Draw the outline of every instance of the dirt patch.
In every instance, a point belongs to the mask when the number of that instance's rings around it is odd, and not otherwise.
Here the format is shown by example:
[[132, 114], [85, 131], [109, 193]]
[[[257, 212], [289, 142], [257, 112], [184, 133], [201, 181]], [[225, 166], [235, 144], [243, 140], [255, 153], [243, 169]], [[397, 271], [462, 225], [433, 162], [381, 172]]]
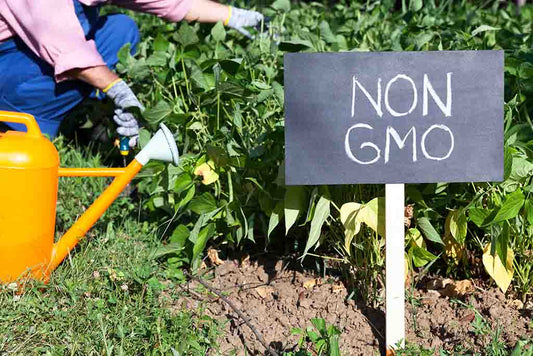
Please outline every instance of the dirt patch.
[[[348, 292], [344, 285], [335, 277], [320, 278], [314, 274], [289, 268], [280, 260], [260, 259], [256, 261], [228, 261], [214, 268], [213, 278], [207, 282], [224, 293], [249, 319], [270, 346], [277, 350], [291, 350], [295, 348], [299, 336], [291, 335], [291, 328], [305, 328], [310, 326], [310, 318], [323, 317], [327, 323], [336, 325], [342, 332], [340, 342], [342, 355], [367, 355], [378, 354], [383, 351], [385, 326], [384, 310], [369, 308], [353, 300], [347, 300]], [[498, 290], [477, 288], [474, 292], [458, 300], [443, 297], [436, 290], [426, 290], [423, 285], [408, 295], [411, 302], [406, 303], [407, 340], [428, 347], [455, 350], [460, 345], [471, 353], [484, 351], [494, 334], [490, 329], [500, 327], [500, 340], [511, 347], [520, 339], [533, 338], [531, 326], [531, 304], [518, 311]], [[238, 355], [250, 354], [259, 355], [264, 353], [264, 349], [250, 330], [227, 304], [217, 298], [212, 298], [207, 305], [207, 313], [218, 319], [227, 319], [225, 334], [219, 340], [221, 354], [228, 354], [235, 350]], [[192, 282], [189, 288], [195, 291], [197, 284]]]

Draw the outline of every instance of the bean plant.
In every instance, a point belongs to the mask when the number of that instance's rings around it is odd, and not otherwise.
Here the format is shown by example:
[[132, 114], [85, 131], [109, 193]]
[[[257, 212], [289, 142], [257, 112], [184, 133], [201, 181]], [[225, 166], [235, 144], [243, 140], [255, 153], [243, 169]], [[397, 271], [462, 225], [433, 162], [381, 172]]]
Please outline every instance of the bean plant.
[[248, 39], [221, 24], [205, 25], [194, 23], [169, 24], [152, 17], [135, 14], [144, 37], [134, 56], [127, 46], [120, 51], [118, 70], [132, 84], [146, 108], [140, 144], [145, 143], [161, 121], [173, 130], [181, 152], [181, 161], [178, 168], [150, 162], [138, 187], [150, 196], [144, 205], [153, 217], [160, 219], [165, 244], [158, 256], [167, 262], [170, 275], [183, 266], [199, 267], [207, 245], [241, 250], [255, 244], [267, 249], [273, 244], [283, 244], [289, 252], [297, 251], [302, 258], [319, 256], [342, 267], [348, 280], [367, 298], [379, 303], [384, 268], [383, 186], [284, 186], [284, 111], [283, 54], [289, 52], [489, 50], [496, 49], [505, 51], [505, 178], [504, 182], [416, 184], [406, 187], [408, 209], [413, 209], [406, 220], [406, 259], [411, 269], [431, 269], [459, 277], [469, 277], [483, 263], [486, 271], [504, 292], [512, 281], [513, 290], [525, 299], [533, 286], [533, 232], [533, 125], [531, 120], [533, 87], [533, 43], [531, 35], [533, 7], [525, 5], [520, 12], [511, 4], [496, 2], [418, 0], [402, 1], [398, 8], [393, 1], [340, 1], [330, 6], [315, 2], [294, 4], [286, 0], [277, 0], [268, 5], [256, 3], [269, 20], [253, 31], [254, 39]]

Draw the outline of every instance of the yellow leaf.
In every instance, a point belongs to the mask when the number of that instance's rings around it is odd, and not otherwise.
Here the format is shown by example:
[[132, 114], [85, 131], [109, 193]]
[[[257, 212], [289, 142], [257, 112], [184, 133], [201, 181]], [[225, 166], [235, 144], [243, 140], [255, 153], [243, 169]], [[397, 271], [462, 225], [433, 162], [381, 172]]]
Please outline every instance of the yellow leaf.
[[350, 203], [346, 203], [342, 205], [340, 211], [340, 215], [341, 221], [345, 229], [345, 248], [348, 254], [350, 254], [350, 247], [353, 239], [356, 234], [360, 231], [360, 227], [361, 223], [358, 216], [363, 206], [357, 203], [352, 202]]
[[385, 238], [385, 198], [374, 198], [369, 202], [365, 204], [359, 215], [362, 222], [363, 222], [369, 227], [381, 236]]
[[445, 258], [450, 259], [457, 265], [466, 257], [466, 250], [465, 246], [457, 242], [450, 234], [446, 234], [442, 239], [444, 244]]
[[426, 249], [426, 244], [422, 235], [418, 229], [414, 228], [410, 228], [407, 232], [405, 237], [407, 241], [405, 242], [411, 242], [414, 246]]
[[219, 177], [217, 173], [214, 170], [214, 162], [210, 161], [206, 163], [204, 163], [196, 167], [194, 171], [194, 174], [198, 176], [202, 176], [202, 182], [204, 185], [208, 185], [213, 183], [217, 181]]
[[503, 264], [498, 254], [494, 256], [491, 255], [491, 245], [490, 243], [484, 248], [483, 259], [482, 257], [483, 264], [487, 272], [494, 280], [500, 289], [505, 293], [511, 283], [514, 272], [513, 265], [514, 253], [510, 247], [507, 248], [507, 255], [506, 268]]

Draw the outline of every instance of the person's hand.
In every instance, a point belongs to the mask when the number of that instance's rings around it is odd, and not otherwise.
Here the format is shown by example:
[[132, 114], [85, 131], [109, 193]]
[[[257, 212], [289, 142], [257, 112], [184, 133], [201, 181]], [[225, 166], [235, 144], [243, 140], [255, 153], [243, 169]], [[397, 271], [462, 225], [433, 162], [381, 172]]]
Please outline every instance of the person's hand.
[[230, 13], [225, 25], [235, 29], [241, 33], [245, 36], [249, 38], [254, 38], [244, 27], [255, 27], [261, 23], [264, 19], [264, 17], [261, 13], [254, 11], [247, 10], [233, 7], [230, 7]]
[[138, 123], [131, 109], [133, 108], [137, 108], [141, 111], [145, 110], [131, 89], [125, 82], [119, 79], [109, 85], [103, 92], [114, 102], [115, 106], [113, 120], [118, 124], [117, 133], [121, 136], [125, 136], [129, 138], [129, 144], [131, 148], [135, 147], [138, 141], [139, 127]]

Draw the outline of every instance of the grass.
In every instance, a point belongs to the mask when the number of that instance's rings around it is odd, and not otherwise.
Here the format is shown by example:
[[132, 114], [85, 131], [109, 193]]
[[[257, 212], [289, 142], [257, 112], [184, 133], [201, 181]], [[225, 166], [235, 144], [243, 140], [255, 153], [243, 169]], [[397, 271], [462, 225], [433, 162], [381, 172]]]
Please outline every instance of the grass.
[[[160, 244], [155, 227], [148, 223], [139, 221], [135, 204], [131, 204], [131, 199], [120, 198], [91, 231], [89, 235], [53, 274], [49, 284], [31, 283], [22, 294], [17, 294], [13, 285], [0, 287], [0, 354], [96, 355], [171, 354], [204, 354], [209, 350], [216, 350], [216, 339], [220, 331], [219, 322], [204, 315], [201, 305], [196, 309], [179, 307], [180, 291], [176, 283], [169, 279], [161, 264], [153, 259], [153, 251]], [[107, 184], [106, 180], [70, 178], [60, 181], [60, 200], [58, 204], [58, 231], [66, 229]], [[65, 166], [96, 166], [100, 164], [98, 156], [89, 156], [64, 145], [62, 141], [56, 141]], [[167, 308], [175, 304], [178, 308]]]

